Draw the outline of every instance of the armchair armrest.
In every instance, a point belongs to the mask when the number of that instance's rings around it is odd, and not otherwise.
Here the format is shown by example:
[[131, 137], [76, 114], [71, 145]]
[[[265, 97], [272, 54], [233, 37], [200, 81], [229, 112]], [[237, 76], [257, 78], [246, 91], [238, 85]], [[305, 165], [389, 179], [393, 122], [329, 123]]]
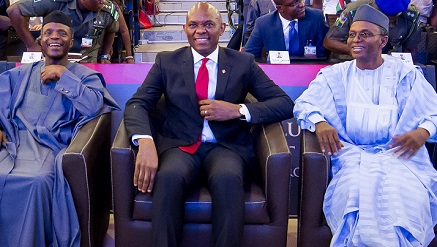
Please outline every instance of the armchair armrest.
[[289, 187], [291, 163], [291, 156], [281, 123], [277, 122], [258, 126], [254, 130], [254, 136], [255, 146], [257, 153], [257, 157], [260, 168], [262, 185], [267, 199], [269, 214], [271, 218], [271, 225], [283, 226], [288, 224], [288, 209]]
[[81, 233], [81, 246], [101, 246], [109, 223], [109, 214], [111, 206], [110, 167], [109, 153], [110, 147], [110, 137], [111, 113], [106, 113], [92, 120], [82, 127], [72, 141], [64, 154], [62, 158], [62, 163], [64, 174], [70, 186], [79, 220]]
[[324, 155], [321, 151], [316, 134], [307, 130], [302, 130], [301, 148], [302, 152], [302, 156], [300, 174], [301, 184], [300, 188], [301, 192], [301, 198], [300, 202], [298, 245], [301, 246], [329, 246], [330, 240], [332, 236], [330, 230], [325, 221], [322, 209], [323, 205], [324, 195], [329, 181], [330, 167], [330, 159]]
[[[271, 225], [284, 226], [287, 230], [288, 220], [289, 187], [290, 181], [291, 155], [284, 133], [281, 123], [277, 122], [278, 123], [273, 123], [254, 126], [253, 131], [254, 143], [257, 154], [257, 160], [260, 167], [262, 185], [266, 196], [269, 213], [271, 219]], [[250, 103], [258, 101], [250, 94], [247, 94], [245, 100], [246, 103]]]
[[114, 217], [117, 218], [116, 222], [123, 221], [130, 221], [132, 217], [134, 199], [136, 194], [136, 190], [133, 184], [133, 180], [135, 161], [135, 153], [131, 146], [125, 127], [124, 121], [121, 121], [119, 128], [116, 135], [111, 149], [112, 183], [113, 187]]

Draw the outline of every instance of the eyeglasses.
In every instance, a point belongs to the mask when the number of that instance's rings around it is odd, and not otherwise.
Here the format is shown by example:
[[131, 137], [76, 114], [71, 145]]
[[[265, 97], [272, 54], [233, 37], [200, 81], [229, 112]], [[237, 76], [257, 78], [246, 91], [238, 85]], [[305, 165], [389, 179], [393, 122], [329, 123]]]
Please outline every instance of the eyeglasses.
[[295, 7], [300, 4], [304, 4], [305, 0], [294, 0], [294, 1], [288, 4], [281, 4], [281, 6], [288, 7]]
[[365, 31], [363, 31], [358, 33], [354, 32], [349, 32], [348, 37], [349, 39], [353, 39], [358, 36], [358, 38], [362, 40], [366, 40], [371, 37], [378, 36], [376, 35], [380, 35], [384, 36], [384, 34], [375, 34]]

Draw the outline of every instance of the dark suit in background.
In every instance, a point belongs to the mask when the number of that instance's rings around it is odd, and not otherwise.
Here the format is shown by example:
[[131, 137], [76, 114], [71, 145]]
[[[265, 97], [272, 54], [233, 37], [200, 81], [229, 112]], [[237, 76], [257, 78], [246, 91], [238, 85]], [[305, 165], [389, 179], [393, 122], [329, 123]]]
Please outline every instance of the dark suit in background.
[[[256, 20], [254, 29], [251, 35], [245, 46], [245, 51], [252, 54], [257, 58], [263, 56], [262, 52], [263, 47], [267, 53], [271, 50], [280, 51], [286, 51], [285, 41], [282, 24], [277, 10], [271, 13], [258, 18]], [[304, 17], [298, 20], [299, 52], [299, 56], [304, 56], [304, 47], [307, 43], [307, 41], [311, 40], [313, 46], [316, 46], [316, 54], [318, 57], [322, 57], [326, 56], [326, 52], [323, 46], [323, 40], [329, 28], [326, 24], [322, 11], [317, 9], [306, 7]]]
[[267, 14], [272, 12], [276, 10], [276, 6], [273, 2], [272, 0], [251, 0], [249, 6], [248, 4], [247, 15], [245, 19], [244, 18], [245, 24], [245, 30], [243, 38], [244, 40], [244, 44], [247, 42], [253, 30], [255, 23], [256, 19]]

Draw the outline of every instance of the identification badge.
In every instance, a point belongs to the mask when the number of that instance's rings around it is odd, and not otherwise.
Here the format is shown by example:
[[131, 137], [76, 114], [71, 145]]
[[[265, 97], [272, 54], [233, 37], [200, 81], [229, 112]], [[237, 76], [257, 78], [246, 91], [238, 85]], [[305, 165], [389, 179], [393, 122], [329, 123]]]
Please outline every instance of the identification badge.
[[84, 47], [92, 47], [92, 44], [93, 40], [89, 38], [82, 38], [82, 42], [81, 46]]
[[314, 46], [304, 46], [304, 56], [309, 56], [311, 57], [316, 56], [316, 47]]

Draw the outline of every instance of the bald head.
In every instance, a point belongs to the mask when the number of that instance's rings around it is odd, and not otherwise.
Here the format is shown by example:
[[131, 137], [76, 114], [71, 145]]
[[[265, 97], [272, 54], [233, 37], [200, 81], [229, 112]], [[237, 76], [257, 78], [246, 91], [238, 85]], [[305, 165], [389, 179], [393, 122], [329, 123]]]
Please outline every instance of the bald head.
[[223, 33], [226, 27], [226, 24], [222, 22], [221, 14], [215, 7], [208, 3], [204, 2], [199, 2], [201, 3], [197, 3], [188, 11], [186, 19], [186, 23], [183, 27], [185, 32], [187, 36], [188, 41], [191, 47], [201, 55], [205, 57], [212, 53], [218, 46], [219, 38]]
[[222, 24], [222, 20], [221, 15], [218, 9], [212, 5], [206, 2], [199, 2], [194, 5], [190, 9], [187, 13], [186, 19], [188, 20], [189, 16], [196, 12], [200, 11], [201, 12], [207, 13], [211, 16], [218, 19], [215, 19]]

